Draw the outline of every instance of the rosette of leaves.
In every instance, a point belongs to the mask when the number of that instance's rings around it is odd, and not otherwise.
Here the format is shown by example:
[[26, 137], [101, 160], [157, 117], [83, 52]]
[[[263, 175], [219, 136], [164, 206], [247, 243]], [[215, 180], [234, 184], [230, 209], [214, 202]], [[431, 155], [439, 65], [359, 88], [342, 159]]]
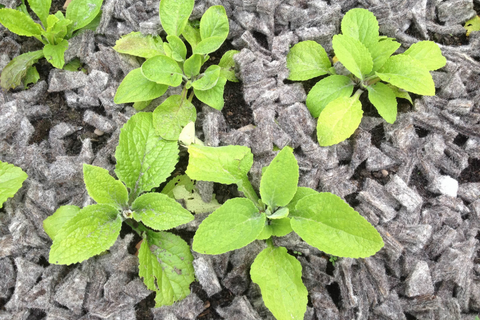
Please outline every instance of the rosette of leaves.
[[[138, 110], [142, 110], [154, 99], [163, 95], [169, 87], [184, 86], [181, 95], [172, 95], [154, 110], [154, 122], [159, 134], [165, 139], [176, 140], [184, 126], [190, 122], [196, 120], [196, 110], [191, 102], [194, 96], [200, 101], [220, 111], [224, 105], [223, 92], [227, 80], [237, 82], [234, 71], [234, 64], [233, 57], [238, 51], [232, 50], [225, 52], [218, 65], [211, 65], [201, 73], [202, 66], [209, 58], [209, 54], [219, 49], [228, 36], [229, 30], [229, 22], [224, 7], [220, 5], [209, 7], [202, 17], [197, 27], [188, 21], [194, 6], [194, 0], [161, 0], [159, 8], [160, 22], [167, 35], [165, 43], [160, 36], [143, 35], [138, 32], [131, 33], [118, 40], [114, 48], [118, 52], [147, 59], [140, 68], [135, 69], [128, 73], [117, 89], [114, 99], [115, 104], [134, 102], [134, 107]], [[187, 49], [184, 40], [188, 42], [192, 54], [187, 58]]]
[[16, 193], [22, 186], [23, 182], [27, 179], [28, 175], [20, 168], [6, 162], [0, 161], [0, 208], [2, 208], [5, 201], [9, 198], [13, 197]]
[[129, 224], [143, 239], [138, 253], [139, 263], [139, 274], [148, 288], [156, 292], [156, 306], [170, 305], [175, 301], [182, 299], [190, 293], [189, 286], [194, 279], [193, 260], [188, 244], [178, 236], [164, 231], [194, 220], [193, 216], [176, 201], [164, 193], [149, 192], [167, 180], [177, 163], [179, 152], [177, 142], [164, 140], [155, 132], [151, 113], [138, 113], [129, 120], [121, 130], [119, 141], [115, 155], [117, 161], [115, 172], [119, 180], [112, 177], [106, 169], [86, 164], [83, 167], [84, 179], [88, 195], [98, 203], [82, 208], [72, 205], [62, 206], [51, 216], [44, 221], [44, 229], [53, 240], [48, 261], [53, 264], [63, 264], [67, 265], [84, 261], [109, 249], [115, 242], [119, 234], [123, 222]]
[[[318, 118], [317, 131], [318, 142], [322, 146], [330, 146], [349, 138], [359, 126], [363, 114], [362, 105], [359, 99], [365, 89], [368, 93], [368, 98], [383, 119], [389, 123], [395, 123], [397, 112], [397, 98], [411, 99], [408, 92], [431, 96], [435, 95], [435, 86], [430, 71], [436, 70], [447, 64], [437, 44], [431, 41], [421, 41], [412, 45], [403, 53], [392, 56], [401, 45], [394, 39], [379, 35], [379, 27], [376, 17], [366, 9], [355, 8], [347, 12], [341, 22], [342, 33], [333, 37], [332, 43], [336, 58], [347, 69], [337, 75], [337, 69], [333, 67], [327, 54], [323, 47], [314, 41], [304, 41], [293, 46], [287, 56], [287, 66], [290, 71], [288, 79], [302, 81], [325, 75], [329, 75], [317, 82], [307, 95], [306, 104], [313, 117]], [[360, 88], [352, 95], [355, 87]]]
[[339, 197], [330, 193], [320, 193], [312, 189], [298, 186], [299, 168], [291, 148], [286, 147], [279, 152], [268, 167], [264, 168], [260, 184], [260, 199], [246, 177], [253, 163], [253, 156], [249, 148], [241, 146], [230, 146], [217, 148], [193, 145], [188, 147], [189, 162], [186, 174], [193, 179], [228, 184], [236, 184], [246, 197], [227, 200], [223, 205], [208, 216], [200, 225], [194, 237], [192, 249], [201, 254], [220, 254], [241, 248], [258, 239], [267, 241], [268, 247], [258, 254], [251, 267], [250, 273], [252, 281], [260, 286], [264, 303], [278, 320], [303, 319], [307, 304], [307, 290], [301, 279], [302, 269], [300, 262], [288, 253], [286, 248], [275, 246], [271, 237], [281, 237], [295, 231], [304, 241], [328, 254], [340, 257], [361, 258], [371, 256], [383, 247], [383, 240], [375, 228]]
[[24, 78], [25, 86], [29, 83], [35, 83], [39, 80], [39, 75], [34, 64], [41, 58], [45, 57], [49, 63], [56, 68], [62, 69], [65, 65], [64, 54], [68, 47], [68, 40], [81, 30], [90, 29], [95, 30], [100, 20], [101, 14], [101, 7], [103, 0], [74, 0], [68, 5], [65, 16], [60, 10], [53, 14], [49, 14], [51, 5], [51, 0], [28, 0], [29, 7], [40, 21], [41, 24], [34, 21], [25, 4], [25, 2], [16, 9], [4, 8], [0, 9], [0, 23], [13, 33], [23, 36], [34, 37], [44, 44], [43, 50], [39, 50], [25, 53], [18, 56], [11, 60], [4, 68], [1, 74], [1, 87], [5, 89], [16, 88]]

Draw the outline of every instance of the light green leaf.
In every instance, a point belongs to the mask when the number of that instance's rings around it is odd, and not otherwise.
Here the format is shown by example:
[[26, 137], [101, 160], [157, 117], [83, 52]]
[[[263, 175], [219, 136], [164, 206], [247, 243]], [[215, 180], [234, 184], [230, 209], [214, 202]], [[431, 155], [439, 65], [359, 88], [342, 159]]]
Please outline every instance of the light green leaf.
[[111, 176], [107, 170], [103, 168], [86, 164], [83, 164], [83, 172], [86, 189], [91, 198], [100, 204], [107, 204], [115, 207], [120, 210], [127, 205], [128, 197], [128, 193], [126, 188], [121, 181], [117, 180]]
[[202, 64], [202, 58], [199, 54], [194, 54], [188, 58], [184, 63], [184, 67], [183, 68], [186, 76], [190, 78], [191, 78], [199, 74]]
[[212, 37], [204, 39], [202, 41], [197, 44], [193, 50], [193, 54], [198, 54], [205, 55], [215, 51], [220, 48], [220, 47], [223, 43], [226, 40], [222, 37]]
[[102, 14], [102, 10], [100, 10], [93, 20], [76, 33], [75, 34], [74, 36], [78, 36], [87, 30], [97, 31], [96, 30], [99, 25], [101, 21]]
[[267, 168], [262, 176], [260, 184], [260, 194], [263, 202], [273, 209], [277, 207], [286, 206], [292, 199], [296, 192], [299, 176], [299, 169], [297, 161], [293, 153], [293, 149], [289, 147], [284, 147], [275, 157]]
[[161, 55], [150, 58], [144, 62], [141, 68], [143, 76], [149, 80], [161, 84], [163, 84], [175, 87], [180, 85], [182, 81], [182, 77], [183, 73], [177, 62], [173, 59], [162, 55]]
[[120, 134], [119, 143], [116, 149], [115, 157], [117, 161], [115, 172], [118, 178], [125, 183], [132, 193], [138, 195], [144, 191], [149, 192], [152, 188], [157, 187], [169, 177], [178, 161], [178, 147], [176, 141], [166, 141], [156, 134], [153, 124], [153, 117], [152, 113], [141, 112], [134, 115], [129, 120], [122, 128]]
[[118, 88], [113, 101], [117, 104], [132, 102], [136, 102], [143, 101], [152, 100], [159, 97], [165, 93], [169, 86], [163, 84], [159, 84], [155, 82], [151, 81], [144, 77], [140, 67], [129, 72], [122, 81]]
[[184, 127], [180, 133], [179, 137], [178, 138], [179, 143], [185, 146], [188, 146], [196, 142], [195, 127], [195, 123], [193, 122], [188, 122]]
[[319, 116], [317, 126], [317, 138], [320, 146], [330, 146], [345, 140], [351, 136], [358, 127], [361, 121], [363, 113], [362, 106], [357, 97], [340, 97], [328, 104]]
[[46, 31], [51, 31], [57, 22], [60, 20], [59, 17], [58, 17], [54, 15], [48, 15], [46, 21], [46, 25], [44, 24]]
[[373, 62], [373, 66], [372, 71], [376, 71], [380, 69], [385, 63], [392, 54], [399, 48], [401, 44], [397, 42], [392, 39], [386, 39], [377, 43], [376, 45], [369, 48], [369, 51], [372, 57]]
[[188, 22], [188, 19], [193, 10], [194, 6], [194, 0], [185, 0], [181, 1], [175, 0], [161, 0], [159, 10], [160, 20], [163, 28], [168, 35], [173, 35], [177, 36], [181, 35], [184, 29]]
[[135, 108], [135, 110], [140, 111], [144, 109], [148, 106], [149, 106], [152, 101], [153, 100], [148, 100], [144, 101], [138, 101], [133, 104], [133, 108]]
[[49, 25], [47, 28], [46, 33], [42, 31], [42, 35], [52, 43], [56, 43], [67, 35], [69, 26], [72, 24], [72, 21], [67, 19], [63, 18], [54, 22], [53, 21], [59, 18], [53, 15], [50, 15], [47, 19]]
[[175, 61], [179, 62], [183, 62], [185, 60], [187, 51], [186, 47], [182, 40], [177, 36], [173, 35], [170, 35], [166, 37], [172, 51], [172, 57]]
[[384, 244], [380, 235], [370, 223], [369, 223], [344, 201], [339, 197], [330, 193], [320, 193], [305, 197], [297, 203], [295, 212], [291, 214], [291, 225], [294, 231], [304, 240], [309, 244], [328, 254], [341, 257], [360, 258], [364, 258], [373, 255], [382, 248]]
[[50, 216], [43, 221], [43, 226], [45, 231], [50, 238], [54, 240], [56, 236], [66, 222], [67, 222], [77, 214], [80, 210], [79, 206], [70, 205], [62, 206], [55, 211], [53, 215]]
[[245, 198], [235, 198], [226, 201], [223, 205], [208, 216], [200, 225], [195, 234], [192, 246], [193, 251], [203, 254], [220, 254], [237, 249], [241, 248], [254, 241], [264, 228], [266, 218], [265, 213], [259, 213], [253, 202]]
[[[196, 90], [204, 91], [212, 88], [216, 85], [218, 81], [220, 76], [220, 72], [221, 68], [217, 65], [211, 65], [204, 72], [202, 77], [192, 83], [192, 87]], [[222, 96], [223, 98], [223, 94], [222, 92]]]
[[169, 140], [177, 140], [184, 126], [185, 126], [190, 122], [196, 122], [196, 110], [194, 105], [186, 98], [179, 95], [170, 95], [163, 103], [157, 107], [153, 113], [153, 121], [156, 132], [158, 134], [163, 138]]
[[146, 239], [144, 239], [140, 247], [138, 256], [139, 260], [139, 276], [142, 277], [147, 288], [156, 292], [155, 303], [155, 307], [159, 307], [172, 304], [176, 301], [183, 299], [190, 294], [189, 286], [195, 279], [193, 265], [193, 257], [190, 251], [189, 245], [180, 237], [167, 232], [156, 232], [148, 231]]
[[35, 66], [31, 66], [31, 67], [27, 69], [27, 72], [25, 76], [24, 83], [24, 89], [27, 89], [28, 85], [37, 83], [40, 78], [39, 74]]
[[235, 73], [235, 62], [233, 58], [233, 56], [240, 52], [237, 50], [230, 50], [226, 52], [225, 52], [221, 59], [219, 63], [219, 65], [221, 68], [221, 75], [225, 77], [228, 81], [235, 82], [240, 81], [236, 78]]
[[300, 200], [309, 195], [315, 194], [319, 194], [318, 193], [317, 191], [307, 187], [298, 187], [294, 197], [293, 198], [287, 206], [288, 210], [289, 208], [289, 213], [294, 212], [295, 210], [296, 205], [298, 202]]
[[282, 237], [288, 234], [293, 231], [290, 224], [290, 218], [286, 217], [284, 218], [271, 220], [267, 219], [265, 226], [261, 233], [257, 238], [259, 240], [265, 240], [271, 237], [271, 236]]
[[0, 161], [0, 208], [2, 208], [4, 202], [9, 198], [13, 197], [17, 191], [21, 188], [23, 183], [28, 176], [22, 169], [6, 162]]
[[148, 193], [142, 195], [135, 200], [132, 205], [133, 217], [136, 221], [140, 222], [153, 229], [161, 231], [162, 230], [167, 230], [192, 221], [194, 218], [191, 213], [182, 207], [178, 202], [164, 194], [158, 193]]
[[41, 58], [43, 57], [43, 50], [34, 51], [25, 53], [18, 56], [11, 60], [3, 69], [1, 75], [1, 87], [7, 90], [11, 88], [14, 88], [21, 84], [22, 79], [26, 74], [28, 69]]
[[384, 65], [376, 74], [379, 77], [384, 81], [391, 83], [393, 85], [405, 90], [421, 95], [431, 96], [435, 95], [435, 86], [432, 77], [427, 69], [414, 59], [408, 55], [400, 54], [389, 58]]
[[[217, 50], [223, 43], [226, 39], [228, 35], [229, 31], [229, 24], [227, 15], [224, 7], [220, 5], [212, 6], [206, 10], [202, 17], [200, 21], [200, 34], [202, 41], [195, 47], [194, 52], [206, 54]], [[208, 38], [208, 47], [203, 44]]]
[[184, 30], [182, 34], [186, 40], [190, 45], [193, 52], [195, 48], [201, 41], [200, 31], [189, 23], [187, 23]]
[[341, 28], [343, 35], [345, 35], [360, 41], [362, 43], [369, 49], [377, 45], [379, 38], [379, 29], [378, 22], [374, 14], [369, 11], [365, 9], [360, 8], [356, 8], [348, 11], [344, 16], [341, 23]]
[[375, 107], [380, 115], [389, 123], [393, 124], [395, 122], [397, 113], [397, 103], [395, 94], [387, 85], [380, 82], [378, 82], [371, 86], [367, 86], [368, 93], [368, 97], [370, 101]]
[[253, 163], [253, 155], [248, 147], [240, 146], [209, 147], [197, 145], [192, 145], [188, 147], [189, 157], [189, 161], [186, 173], [191, 179], [205, 181], [211, 181], [224, 184], [238, 184], [246, 177]]
[[443, 55], [439, 47], [435, 42], [431, 41], [422, 41], [413, 44], [403, 53], [409, 56], [416, 60], [428, 70], [431, 71], [436, 70], [445, 66], [446, 64], [446, 59]]
[[98, 14], [100, 12], [103, 0], [72, 0], [68, 6], [66, 10], [66, 18], [73, 21], [73, 27], [72, 31], [80, 29], [88, 25]]
[[342, 75], [331, 75], [317, 82], [307, 95], [306, 104], [310, 112], [314, 118], [317, 118], [326, 106], [332, 101], [340, 97], [349, 97], [353, 94], [354, 84], [350, 78]]
[[21, 12], [14, 9], [5, 8], [0, 10], [0, 23], [10, 31], [16, 34], [23, 36], [41, 36], [42, 26], [34, 22], [31, 17], [26, 14]]
[[141, 57], [148, 59], [157, 55], [164, 55], [165, 53], [163, 49], [163, 43], [160, 37], [154, 37], [150, 35], [143, 35], [139, 32], [132, 32], [118, 39], [113, 49], [120, 53]]
[[344, 66], [358, 78], [363, 80], [365, 75], [369, 74], [372, 70], [373, 64], [372, 56], [366, 46], [356, 39], [345, 35], [336, 35], [333, 37], [332, 44], [333, 48], [338, 59]]
[[413, 106], [413, 102], [409, 94], [409, 93], [404, 90], [390, 84], [387, 84], [387, 85], [394, 93], [397, 98], [402, 98], [408, 100]]
[[49, 262], [52, 264], [62, 264], [69, 265], [73, 263], [81, 262], [104, 251], [109, 249], [115, 242], [120, 232], [122, 220], [117, 209], [109, 205], [102, 204], [88, 206], [82, 209], [72, 218], [65, 223], [54, 238], [50, 251]]
[[174, 189], [179, 186], [184, 186], [186, 191], [191, 192], [193, 191], [195, 187], [194, 185], [194, 181], [189, 178], [185, 173], [184, 175], [180, 175], [172, 178], [165, 186], [162, 190], [161, 193], [166, 195], [174, 199], [176, 199], [174, 193]]
[[283, 207], [277, 210], [272, 214], [266, 217], [269, 219], [274, 219], [272, 220], [278, 219], [282, 219], [288, 216], [289, 212], [289, 209], [285, 207]]
[[61, 42], [56, 45], [46, 44], [43, 49], [43, 52], [45, 59], [55, 67], [59, 69], [62, 69], [64, 65], [65, 61], [64, 60], [64, 54], [68, 47], [68, 41], [66, 40], [62, 40]]
[[176, 200], [183, 200], [184, 204], [188, 211], [198, 214], [212, 212], [216, 210], [221, 206], [215, 198], [214, 195], [211, 201], [207, 203], [203, 202], [201, 196], [198, 192], [196, 188], [193, 188], [190, 192], [185, 185], [177, 185], [172, 191]]
[[291, 48], [287, 56], [287, 66], [290, 71], [288, 79], [291, 80], [307, 80], [329, 73], [328, 70], [331, 66], [331, 63], [323, 47], [314, 41], [309, 40], [298, 43]]
[[29, 0], [28, 2], [32, 10], [38, 17], [43, 24], [46, 29], [47, 26], [47, 17], [48, 17], [51, 5], [51, 0]]
[[465, 23], [464, 27], [467, 31], [466, 34], [467, 38], [471, 33], [473, 31], [480, 31], [480, 16], [476, 15], [478, 16], [476, 16], [469, 20]]
[[222, 76], [220, 76], [215, 86], [210, 89], [206, 90], [198, 90], [194, 88], [194, 93], [197, 99], [211, 107], [218, 110], [222, 110], [224, 103], [223, 95], [224, 93], [224, 89], [227, 79]]
[[252, 281], [259, 285], [265, 306], [272, 312], [276, 319], [286, 320], [287, 319], [303, 320], [307, 305], [307, 298], [308, 292], [302, 281], [302, 268], [300, 262], [295, 258], [289, 255], [286, 248], [282, 247], [268, 247], [258, 254], [251, 267], [250, 273]]

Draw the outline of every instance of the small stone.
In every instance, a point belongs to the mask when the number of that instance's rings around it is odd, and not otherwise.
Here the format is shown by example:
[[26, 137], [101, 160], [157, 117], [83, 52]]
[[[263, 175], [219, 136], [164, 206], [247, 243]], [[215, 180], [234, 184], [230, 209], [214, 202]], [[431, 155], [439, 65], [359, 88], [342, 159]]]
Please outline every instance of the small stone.
[[221, 291], [222, 289], [214, 270], [211, 261], [206, 257], [199, 257], [193, 261], [193, 266], [195, 270], [195, 275], [198, 280], [209, 297]]
[[100, 136], [104, 135], [104, 132], [98, 129], [95, 129], [94, 132], [94, 134], [98, 135], [96, 136]]
[[439, 193], [452, 197], [456, 197], [457, 195], [458, 187], [459, 189], [458, 181], [448, 176], [440, 175], [442, 176], [437, 176], [433, 181], [428, 187], [429, 190], [435, 193]]
[[383, 169], [382, 171], [381, 169], [381, 172], [384, 177], [388, 176], [389, 172], [388, 171]]
[[423, 295], [432, 295], [434, 292], [434, 288], [428, 264], [424, 261], [419, 261], [415, 266], [413, 270], [410, 274], [406, 280], [406, 285], [405, 294], [409, 297], [413, 297]]

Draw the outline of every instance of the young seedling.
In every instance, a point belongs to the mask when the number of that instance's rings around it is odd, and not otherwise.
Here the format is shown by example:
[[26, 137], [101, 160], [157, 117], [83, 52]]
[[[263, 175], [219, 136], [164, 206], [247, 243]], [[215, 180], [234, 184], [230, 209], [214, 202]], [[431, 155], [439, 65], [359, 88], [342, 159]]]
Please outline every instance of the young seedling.
[[[174, 87], [183, 85], [182, 94], [169, 96], [154, 112], [154, 121], [158, 134], [167, 140], [177, 140], [183, 127], [190, 122], [196, 120], [196, 110], [191, 102], [194, 96], [202, 102], [218, 110], [222, 109], [224, 105], [223, 92], [227, 80], [237, 82], [234, 71], [233, 55], [238, 51], [230, 50], [225, 53], [218, 65], [210, 65], [204, 72], [200, 73], [202, 66], [209, 58], [209, 54], [217, 50], [227, 38], [229, 31], [229, 23], [224, 7], [220, 5], [209, 7], [201, 18], [198, 28], [188, 21], [194, 6], [194, 0], [161, 0], [159, 9], [160, 21], [167, 35], [165, 43], [160, 37], [145, 36], [138, 32], [131, 33], [118, 40], [114, 49], [118, 52], [133, 55], [147, 59], [140, 68], [132, 70], [124, 79], [118, 88], [114, 100], [116, 104], [133, 102], [136, 109], [140, 110], [146, 107], [152, 100], [161, 96], [165, 93], [169, 86]], [[189, 43], [192, 55], [187, 58], [187, 48], [183, 40]]]
[[86, 29], [95, 29], [100, 20], [102, 0], [73, 0], [67, 8], [65, 17], [59, 10], [54, 14], [49, 14], [51, 5], [51, 0], [29, 0], [28, 2], [31, 9], [40, 20], [41, 24], [37, 23], [33, 20], [24, 3], [16, 9], [4, 8], [0, 9], [0, 23], [13, 33], [23, 36], [34, 37], [44, 44], [44, 49], [25, 53], [16, 57], [6, 65], [1, 74], [1, 87], [5, 89], [16, 88], [24, 78], [24, 84], [31, 83], [35, 83], [40, 78], [34, 65], [39, 59], [44, 57], [56, 68], [62, 69], [65, 63], [64, 58], [64, 53], [68, 47], [68, 40], [74, 36], [74, 32]]
[[339, 197], [330, 193], [321, 193], [309, 188], [297, 187], [299, 176], [299, 168], [292, 149], [287, 147], [281, 150], [264, 171], [260, 185], [260, 199], [256, 194], [247, 176], [253, 162], [253, 156], [249, 148], [240, 146], [230, 146], [216, 148], [193, 145], [188, 147], [189, 162], [186, 174], [193, 179], [228, 184], [236, 184], [246, 197], [230, 199], [206, 218], [198, 228], [193, 241], [193, 250], [202, 254], [220, 254], [241, 248], [258, 239], [265, 239], [268, 245], [255, 259], [250, 270], [251, 279], [260, 286], [264, 302], [278, 320], [295, 319], [303, 319], [307, 304], [307, 290], [302, 281], [302, 268], [300, 262], [288, 253], [286, 248], [275, 246], [271, 236], [282, 237], [293, 231], [309, 244], [330, 255], [355, 258], [371, 256], [383, 247], [383, 241], [376, 229]]
[[22, 169], [6, 162], [0, 161], [0, 208], [2, 208], [5, 201], [9, 198], [13, 197], [17, 191], [21, 188], [23, 183], [28, 176]]
[[144, 278], [144, 282], [149, 289], [156, 291], [156, 307], [168, 305], [187, 296], [190, 292], [189, 285], [194, 280], [193, 259], [188, 244], [178, 236], [164, 231], [186, 223], [193, 220], [193, 215], [165, 193], [148, 192], [165, 181], [174, 169], [177, 162], [179, 152], [177, 142], [164, 140], [156, 134], [153, 124], [152, 113], [137, 113], [122, 128], [115, 155], [117, 162], [115, 172], [119, 180], [114, 179], [105, 169], [87, 164], [83, 167], [85, 184], [88, 194], [98, 203], [82, 208], [70, 205], [61, 207], [51, 216], [44, 221], [44, 229], [53, 240], [48, 261], [53, 264], [69, 264], [81, 262], [110, 248], [118, 238], [123, 221], [131, 226], [143, 239], [138, 253], [139, 263], [139, 275]]
[[[392, 56], [401, 45], [393, 39], [379, 35], [379, 27], [376, 17], [366, 9], [357, 8], [347, 12], [341, 23], [342, 34], [334, 36], [332, 43], [336, 58], [346, 69], [341, 74], [337, 74], [337, 69], [333, 67], [327, 54], [322, 46], [313, 41], [304, 41], [293, 46], [287, 56], [287, 66], [290, 70], [289, 79], [302, 81], [325, 75], [329, 76], [317, 82], [307, 95], [306, 105], [314, 118], [318, 118], [317, 131], [318, 142], [322, 146], [330, 146], [349, 138], [359, 126], [363, 113], [359, 99], [364, 90], [368, 91], [368, 98], [380, 115], [389, 123], [395, 123], [397, 112], [397, 98], [411, 99], [407, 91], [417, 94], [431, 96], [435, 95], [435, 85], [429, 72], [443, 67], [446, 63], [437, 44], [431, 41], [423, 41], [413, 44], [404, 53]], [[354, 87], [361, 87], [352, 95]]]

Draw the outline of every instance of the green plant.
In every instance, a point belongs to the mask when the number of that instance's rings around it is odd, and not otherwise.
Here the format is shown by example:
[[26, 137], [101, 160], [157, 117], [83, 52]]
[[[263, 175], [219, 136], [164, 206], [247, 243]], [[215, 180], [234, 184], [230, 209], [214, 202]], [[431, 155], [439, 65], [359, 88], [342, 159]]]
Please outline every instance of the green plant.
[[[194, 96], [202, 102], [216, 109], [221, 110], [224, 104], [223, 94], [225, 85], [227, 80], [237, 82], [234, 71], [233, 55], [238, 51], [230, 50], [225, 53], [218, 65], [210, 65], [204, 72], [200, 74], [201, 67], [209, 58], [208, 54], [217, 50], [227, 38], [229, 31], [229, 23], [224, 7], [219, 5], [210, 7], [204, 14], [201, 19], [198, 27], [188, 21], [194, 6], [194, 0], [179, 1], [175, 0], [161, 0], [159, 10], [161, 24], [167, 34], [166, 43], [158, 36], [154, 37], [149, 35], [145, 36], [138, 32], [131, 33], [118, 40], [114, 49], [118, 52], [133, 55], [147, 59], [140, 68], [132, 70], [124, 79], [118, 87], [114, 100], [116, 104], [133, 102], [136, 109], [140, 110], [146, 107], [152, 100], [161, 96], [165, 93], [169, 86], [176, 87], [183, 83], [183, 89], [181, 95], [173, 95], [169, 97], [159, 106], [154, 110], [154, 122], [159, 134], [165, 139], [176, 140], [184, 126], [188, 123], [196, 120], [196, 110], [191, 102]], [[181, 37], [188, 42], [191, 48], [192, 55], [187, 58], [187, 48]], [[187, 93], [192, 88], [191, 94]]]
[[156, 134], [153, 126], [152, 113], [138, 113], [129, 120], [121, 130], [119, 141], [115, 155], [117, 161], [115, 172], [119, 180], [114, 179], [105, 169], [86, 164], [83, 167], [85, 184], [88, 194], [98, 203], [82, 208], [70, 205], [60, 207], [55, 213], [44, 221], [44, 229], [53, 241], [50, 251], [49, 262], [55, 264], [70, 264], [80, 262], [109, 249], [117, 239], [123, 222], [131, 226], [143, 239], [138, 253], [139, 263], [139, 275], [144, 278], [144, 282], [149, 289], [156, 291], [156, 306], [168, 305], [177, 300], [182, 299], [190, 293], [189, 286], [194, 279], [194, 273], [192, 265], [193, 258], [187, 243], [179, 237], [164, 231], [193, 220], [193, 215], [165, 193], [171, 192], [171, 188], [162, 193], [148, 192], [158, 187], [169, 177], [177, 162], [179, 152], [177, 142], [164, 140]]
[[17, 191], [21, 188], [23, 183], [28, 176], [22, 169], [6, 162], [0, 161], [0, 208], [3, 208], [3, 203], [9, 198], [14, 196]]
[[34, 65], [40, 58], [44, 57], [55, 67], [60, 69], [64, 67], [64, 53], [68, 47], [68, 39], [74, 36], [74, 32], [78, 30], [91, 29], [95, 29], [100, 20], [101, 8], [103, 0], [73, 0], [67, 8], [65, 17], [59, 10], [54, 14], [49, 14], [51, 4], [51, 0], [29, 0], [28, 2], [31, 9], [41, 21], [41, 25], [33, 20], [24, 3], [16, 9], [4, 8], [0, 9], [0, 23], [13, 33], [23, 36], [34, 37], [44, 44], [44, 49], [25, 53], [16, 57], [6, 65], [1, 74], [1, 87], [5, 89], [13, 88], [17, 87], [24, 78], [26, 83], [34, 83], [40, 78]]
[[480, 16], [476, 15], [478, 16], [476, 16], [469, 20], [465, 23], [464, 27], [467, 31], [465, 36], [469, 36], [472, 31], [480, 31]]
[[253, 156], [249, 148], [240, 146], [229, 146], [216, 148], [192, 145], [188, 147], [189, 161], [186, 173], [192, 179], [228, 184], [236, 184], [247, 198], [235, 198], [227, 201], [204, 220], [199, 227], [194, 237], [192, 249], [203, 254], [220, 254], [243, 247], [258, 239], [266, 239], [268, 247], [258, 254], [251, 267], [250, 274], [253, 282], [257, 283], [260, 287], [265, 304], [277, 319], [303, 319], [307, 304], [307, 291], [301, 279], [302, 271], [300, 262], [294, 257], [288, 254], [286, 248], [275, 246], [271, 236], [282, 237], [294, 231], [306, 242], [330, 255], [355, 258], [371, 256], [383, 247], [383, 240], [375, 228], [371, 225], [338, 196], [330, 193], [321, 193], [309, 188], [297, 187], [299, 176], [299, 168], [292, 149], [287, 147], [281, 150], [264, 171], [261, 179], [259, 199], [247, 176], [253, 162]]
[[[317, 131], [318, 142], [322, 146], [329, 146], [340, 142], [351, 136], [359, 125], [363, 114], [362, 106], [359, 99], [364, 90], [368, 90], [368, 98], [380, 115], [389, 123], [395, 123], [397, 112], [397, 98], [411, 99], [407, 91], [421, 95], [435, 95], [435, 85], [429, 72], [442, 67], [447, 63], [437, 44], [431, 41], [423, 41], [413, 44], [404, 53], [392, 56], [401, 45], [393, 39], [379, 35], [379, 27], [375, 16], [366, 9], [357, 8], [347, 12], [341, 23], [342, 34], [333, 36], [332, 44], [336, 57], [347, 70], [341, 71], [347, 75], [337, 74], [337, 69], [332, 66], [329, 58], [323, 47], [314, 41], [303, 41], [292, 47], [287, 56], [287, 66], [290, 70], [289, 79], [301, 81], [328, 74], [329, 76], [317, 82], [307, 95], [306, 104], [313, 117], [318, 118]], [[361, 88], [352, 95], [355, 85]]]

